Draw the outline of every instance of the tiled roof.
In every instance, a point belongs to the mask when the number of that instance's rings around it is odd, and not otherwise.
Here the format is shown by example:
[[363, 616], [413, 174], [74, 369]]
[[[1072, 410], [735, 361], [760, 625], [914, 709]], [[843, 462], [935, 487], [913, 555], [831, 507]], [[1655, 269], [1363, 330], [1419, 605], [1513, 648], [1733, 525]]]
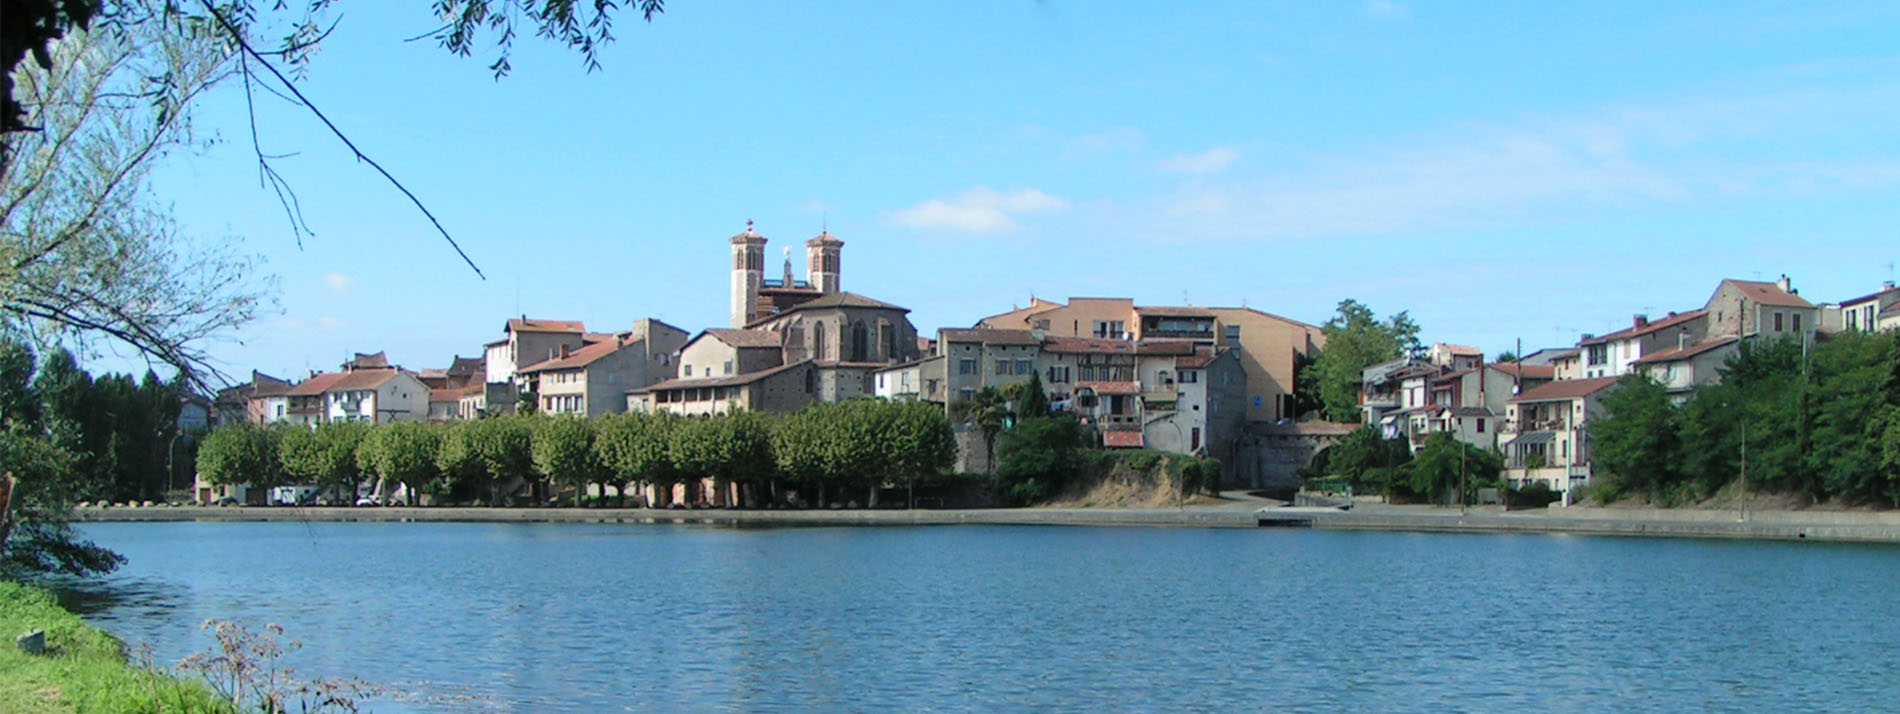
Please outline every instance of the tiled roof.
[[319, 395], [328, 390], [346, 375], [343, 373], [319, 373], [313, 375], [286, 391], [287, 396], [314, 396]]
[[451, 364], [445, 371], [450, 375], [481, 373], [485, 370], [485, 359], [481, 357], [475, 357], [463, 358], [458, 355], [454, 357]]
[[916, 367], [923, 364], [944, 359], [944, 355], [935, 355], [907, 362], [882, 366], [872, 371], [879, 372], [886, 372]]
[[471, 396], [480, 395], [485, 392], [486, 385], [479, 383], [473, 383], [459, 390], [464, 397]]
[[507, 330], [518, 332], [585, 333], [584, 323], [580, 321], [547, 320], [522, 318], [507, 320]]
[[593, 342], [576, 349], [570, 350], [566, 357], [556, 357], [518, 370], [524, 374], [545, 371], [581, 368], [610, 355], [633, 342], [623, 342], [617, 339]]
[[1647, 355], [1637, 360], [1638, 364], [1655, 363], [1662, 363], [1687, 359], [1691, 358], [1739, 341], [1738, 337], [1730, 335], [1724, 335], [1702, 340], [1692, 344], [1686, 348], [1671, 348]]
[[1482, 356], [1482, 351], [1475, 347], [1444, 343], [1438, 343], [1437, 347], [1443, 348], [1445, 352], [1455, 355], [1473, 355]]
[[1672, 327], [1680, 326], [1706, 316], [1706, 310], [1699, 309], [1670, 316], [1660, 320], [1649, 322], [1641, 326], [1634, 326], [1581, 341], [1581, 345], [1593, 345], [1618, 340], [1644, 336]]
[[1214, 353], [1200, 353], [1176, 357], [1175, 363], [1176, 369], [1195, 369], [1204, 368], [1227, 353], [1224, 349]]
[[976, 324], [980, 326], [986, 324], [1011, 325], [1017, 323], [1028, 324], [1027, 319], [1035, 314], [1066, 306], [1062, 303], [1054, 302], [1032, 296], [1030, 306], [1013, 309], [1011, 311], [982, 318]]
[[1722, 283], [1734, 286], [1748, 299], [1760, 304], [1787, 307], [1814, 307], [1811, 303], [1797, 295], [1782, 290], [1777, 283], [1726, 279]]
[[780, 334], [771, 330], [751, 329], [710, 328], [703, 331], [703, 335], [710, 336], [737, 348], [769, 348], [776, 349], [782, 346]]
[[1553, 381], [1533, 388], [1508, 401], [1515, 403], [1524, 402], [1566, 400], [1589, 395], [1614, 385], [1620, 379], [1616, 377], [1604, 377], [1600, 378]]
[[346, 369], [383, 368], [390, 366], [385, 352], [380, 351], [372, 354], [355, 353], [354, 358], [344, 364]]
[[1215, 317], [1215, 313], [1211, 310], [1204, 308], [1188, 306], [1136, 306], [1135, 311], [1139, 314], [1166, 317], [1205, 317], [1210, 318]]
[[1076, 389], [1089, 389], [1100, 395], [1134, 395], [1139, 393], [1139, 383], [1132, 381], [1085, 381], [1076, 383]]
[[940, 339], [946, 342], [978, 342], [991, 345], [1034, 346], [1041, 344], [1032, 331], [1023, 329], [976, 328], [968, 329], [945, 328], [940, 330]]
[[1884, 315], [1900, 313], [1900, 302], [1896, 302], [1880, 311], [1878, 315]]
[[362, 390], [375, 389], [395, 378], [400, 372], [395, 369], [385, 368], [383, 369], [358, 369], [346, 373], [325, 391]]
[[1893, 293], [1900, 293], [1900, 287], [1887, 287], [1873, 293], [1848, 300], [1844, 300], [1839, 303], [1843, 307], [1860, 303], [1873, 301], [1885, 297], [1894, 296]]
[[1318, 331], [1319, 326], [1314, 325], [1290, 318], [1266, 312], [1249, 307], [1209, 307], [1208, 310], [1214, 311], [1217, 315], [1222, 312], [1244, 312], [1285, 322], [1290, 324]]
[[1145, 444], [1142, 431], [1128, 430], [1110, 430], [1102, 432], [1104, 446], [1108, 448], [1141, 448]]
[[254, 398], [263, 397], [282, 396], [286, 394], [292, 386], [288, 381], [275, 378], [254, 370], [249, 397]]
[[812, 363], [807, 360], [758, 371], [723, 377], [707, 378], [672, 379], [645, 386], [626, 390], [627, 393], [646, 393], [664, 389], [734, 386], [750, 384], [771, 376]]
[[1522, 378], [1537, 379], [1549, 379], [1554, 378], [1555, 367], [1551, 365], [1523, 365], [1516, 363], [1492, 363], [1487, 366], [1491, 369]]
[[1196, 348], [1191, 342], [1169, 340], [1132, 342], [1128, 341], [1096, 338], [1050, 337], [1043, 342], [1044, 351], [1058, 353], [1168, 355], [1192, 355]]
[[459, 402], [463, 395], [464, 390], [458, 389], [435, 389], [430, 391], [430, 403], [445, 402]]
[[821, 234], [812, 238], [807, 241], [807, 246], [818, 245], [844, 245], [843, 241], [825, 231], [821, 231]]

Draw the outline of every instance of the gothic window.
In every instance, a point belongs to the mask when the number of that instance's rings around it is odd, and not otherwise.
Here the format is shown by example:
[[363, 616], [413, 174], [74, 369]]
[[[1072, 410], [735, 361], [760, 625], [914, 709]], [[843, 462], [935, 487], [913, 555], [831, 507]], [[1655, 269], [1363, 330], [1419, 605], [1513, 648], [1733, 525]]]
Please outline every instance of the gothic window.
[[817, 360], [824, 360], [829, 358], [828, 346], [826, 343], [826, 325], [822, 322], [815, 322], [813, 328], [814, 341], [813, 344], [813, 358]]
[[852, 326], [850, 357], [851, 361], [862, 362], [867, 361], [868, 343], [868, 331], [866, 325], [861, 321], [855, 321]]

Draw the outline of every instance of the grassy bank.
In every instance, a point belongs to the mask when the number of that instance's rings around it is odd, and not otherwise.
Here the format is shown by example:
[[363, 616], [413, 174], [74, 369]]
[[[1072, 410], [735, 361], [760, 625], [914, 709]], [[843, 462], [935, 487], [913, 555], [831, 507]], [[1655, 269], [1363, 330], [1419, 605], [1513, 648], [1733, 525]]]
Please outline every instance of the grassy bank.
[[[203, 687], [158, 674], [127, 661], [122, 643], [106, 633], [83, 623], [79, 617], [61, 608], [49, 592], [33, 587], [0, 580], [0, 632], [6, 639], [0, 652], [0, 714], [97, 714], [229, 712], [231, 707], [218, 701]], [[11, 639], [36, 628], [46, 632], [46, 653], [39, 655], [23, 654]]]

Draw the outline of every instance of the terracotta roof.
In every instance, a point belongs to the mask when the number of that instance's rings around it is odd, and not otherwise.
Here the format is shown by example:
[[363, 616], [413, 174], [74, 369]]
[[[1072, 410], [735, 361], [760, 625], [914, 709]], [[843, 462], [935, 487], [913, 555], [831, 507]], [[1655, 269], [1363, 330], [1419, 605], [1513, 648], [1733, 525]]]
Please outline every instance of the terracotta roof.
[[1533, 388], [1508, 401], [1515, 403], [1520, 402], [1552, 401], [1572, 399], [1589, 395], [1610, 387], [1618, 381], [1618, 377], [1604, 377], [1600, 378], [1553, 381]]
[[1503, 373], [1529, 379], [1554, 379], [1555, 365], [1523, 365], [1516, 363], [1490, 363], [1488, 367]]
[[1139, 393], [1139, 383], [1132, 381], [1085, 381], [1076, 383], [1076, 389], [1089, 389], [1100, 395], [1134, 395]]
[[1777, 283], [1726, 279], [1722, 284], [1735, 286], [1745, 297], [1759, 304], [1788, 307], [1814, 307], [1811, 303], [1797, 295], [1782, 290]]
[[1134, 430], [1110, 430], [1102, 432], [1104, 446], [1108, 448], [1141, 448], [1144, 444], [1143, 432]]
[[343, 373], [317, 373], [286, 391], [287, 396], [314, 396], [319, 395], [328, 390], [346, 375]]
[[478, 395], [484, 394], [486, 385], [479, 383], [475, 383], [466, 386], [459, 390], [464, 397]]
[[1442, 348], [1448, 353], [1456, 355], [1482, 355], [1482, 351], [1475, 347], [1444, 343], [1440, 343], [1435, 346]]
[[566, 357], [557, 357], [518, 370], [524, 374], [545, 371], [582, 368], [617, 352], [622, 348], [638, 341], [623, 341], [615, 340], [593, 342], [576, 349], [570, 350]]
[[430, 403], [445, 402], [459, 402], [463, 395], [464, 390], [456, 389], [435, 389], [430, 391]]
[[832, 307], [859, 307], [889, 309], [910, 312], [906, 308], [850, 292], [840, 292], [820, 297], [801, 304], [791, 309], [802, 309]]
[[765, 237], [755, 231], [751, 221], [747, 221], [747, 226], [744, 232], [733, 236], [730, 243], [737, 244], [751, 242], [765, 242]]
[[1005, 324], [1013, 322], [1027, 323], [1028, 318], [1036, 314], [1066, 306], [1062, 303], [1049, 301], [1038, 298], [1032, 296], [1030, 305], [1026, 307], [1013, 309], [1007, 312], [989, 316], [979, 319], [975, 325], [980, 326], [986, 324]]
[[1702, 340], [1692, 344], [1686, 348], [1671, 348], [1647, 355], [1635, 361], [1639, 364], [1672, 362], [1691, 358], [1739, 341], [1738, 337], [1730, 335], [1724, 335]]
[[1193, 355], [1196, 347], [1190, 342], [1171, 340], [1134, 342], [1099, 338], [1049, 337], [1043, 343], [1043, 349], [1049, 352], [1064, 353], [1109, 354], [1172, 355]]
[[1135, 306], [1135, 310], [1138, 314], [1159, 316], [1186, 317], [1215, 317], [1215, 313], [1211, 309], [1188, 306]]
[[1320, 330], [1319, 326], [1282, 316], [1266, 312], [1249, 307], [1209, 307], [1208, 310], [1216, 312], [1217, 316], [1221, 312], [1244, 312], [1277, 320], [1314, 330]]
[[293, 386], [286, 380], [278, 379], [254, 370], [252, 381], [250, 385], [249, 397], [254, 398], [262, 397], [281, 396], [286, 394]]
[[843, 241], [825, 231], [821, 231], [821, 234], [810, 239], [805, 243], [809, 246], [818, 245], [844, 245]]
[[341, 379], [331, 385], [326, 391], [363, 390], [375, 389], [395, 378], [400, 373], [397, 369], [384, 368], [382, 369], [360, 369], [345, 373]]
[[877, 372], [885, 372], [915, 367], [929, 362], [941, 360], [945, 358], [943, 355], [934, 355], [907, 362], [882, 366], [875, 370]]
[[709, 328], [702, 332], [702, 336], [710, 336], [736, 348], [766, 348], [777, 349], [782, 346], [780, 334], [772, 330], [752, 329]]
[[479, 357], [462, 358], [458, 355], [453, 358], [450, 366], [445, 370], [447, 374], [451, 375], [479, 373], [485, 371], [485, 358]]
[[729, 376], [709, 378], [672, 379], [645, 386], [626, 390], [626, 393], [647, 393], [658, 390], [682, 388], [692, 388], [745, 385], [813, 362], [806, 360], [769, 369]]
[[944, 328], [940, 330], [940, 340], [947, 342], [979, 342], [985, 344], [1000, 345], [1033, 346], [1041, 344], [1032, 331], [1023, 329], [980, 328], [966, 329]]
[[389, 363], [385, 352], [380, 351], [372, 354], [355, 353], [354, 358], [345, 363], [344, 368], [349, 369], [382, 368], [388, 367]]
[[584, 323], [580, 321], [547, 320], [522, 318], [507, 320], [507, 330], [518, 332], [585, 333]]
[[1641, 326], [1634, 326], [1581, 341], [1579, 345], [1590, 345], [1648, 335], [1661, 330], [1682, 325], [1704, 317], [1707, 310], [1699, 309], [1670, 316], [1660, 320], [1649, 322]]
[[1900, 313], [1900, 302], [1897, 302], [1885, 308], [1878, 313], [1880, 315], [1885, 315], [1889, 314]]
[[1228, 350], [1223, 349], [1215, 353], [1207, 354], [1200, 353], [1176, 357], [1175, 363], [1176, 369], [1193, 369], [1204, 368], [1226, 354]]

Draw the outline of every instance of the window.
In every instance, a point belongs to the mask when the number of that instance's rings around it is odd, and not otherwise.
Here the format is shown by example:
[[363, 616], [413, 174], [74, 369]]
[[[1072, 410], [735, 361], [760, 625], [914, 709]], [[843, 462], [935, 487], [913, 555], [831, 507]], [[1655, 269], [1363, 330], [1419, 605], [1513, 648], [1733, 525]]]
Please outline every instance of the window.
[[975, 393], [975, 390], [971, 388], [963, 388], [958, 390], [959, 398], [962, 400], [967, 400], [972, 399]]
[[683, 376], [688, 377], [693, 377], [693, 370], [691, 364], [682, 364], [683, 372]]
[[963, 358], [959, 360], [959, 375], [973, 375], [977, 373], [977, 360], [970, 358]]
[[1802, 329], [1802, 315], [1799, 313], [1792, 313], [1792, 329], [1796, 332], [1800, 332]]
[[1066, 383], [1070, 381], [1071, 372], [1071, 368], [1067, 366], [1052, 366], [1048, 368], [1048, 382], [1053, 383]]
[[1237, 325], [1227, 325], [1224, 330], [1225, 338], [1227, 342], [1238, 342], [1241, 338], [1241, 326]]
[[1034, 329], [1048, 330], [1051, 322], [1046, 318], [1034, 320]]
[[1855, 330], [1859, 329], [1858, 320], [1860, 311], [1857, 309], [1846, 312], [1846, 328], [1849, 330]]
[[1774, 331], [1779, 332], [1783, 330], [1783, 313], [1778, 311], [1774, 313]]
[[1125, 321], [1095, 321], [1094, 326], [1094, 337], [1106, 339], [1123, 339], [1125, 334]]
[[733, 362], [729, 360], [723, 363], [723, 374], [728, 375], [733, 375]]
[[1192, 427], [1190, 435], [1191, 440], [1190, 447], [1190, 451], [1199, 451], [1201, 444], [1202, 431], [1200, 427]]
[[1485, 433], [1486, 424], [1484, 418], [1476, 418], [1476, 433]]
[[1590, 345], [1587, 349], [1587, 365], [1596, 366], [1607, 364], [1608, 360], [1608, 344], [1596, 344]]
[[1017, 359], [1015, 365], [1016, 374], [1023, 375], [1033, 374], [1034, 368], [1031, 360], [1023, 359]]
[[994, 374], [999, 375], [1007, 375], [1011, 373], [1011, 362], [1006, 359], [999, 359], [994, 362]]
[[1179, 381], [1182, 383], [1198, 383], [1199, 370], [1184, 370], [1179, 373]]
[[876, 385], [879, 389], [886, 387], [885, 380], [885, 375], [881, 373], [877, 375]]

